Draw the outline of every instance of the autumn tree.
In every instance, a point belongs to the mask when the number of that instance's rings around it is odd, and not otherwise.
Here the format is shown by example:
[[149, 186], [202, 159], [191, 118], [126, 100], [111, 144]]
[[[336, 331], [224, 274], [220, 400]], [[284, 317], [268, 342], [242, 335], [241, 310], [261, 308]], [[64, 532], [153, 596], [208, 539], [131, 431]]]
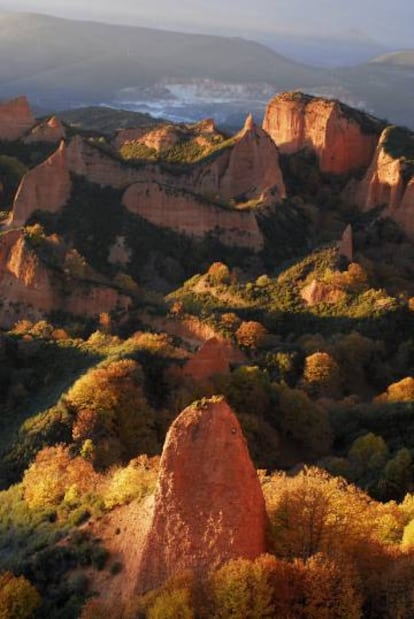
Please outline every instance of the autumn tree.
[[86, 440], [92, 440], [96, 449], [96, 465], [107, 466], [121, 460], [127, 460], [140, 453], [154, 453], [157, 447], [154, 425], [154, 413], [147, 403], [143, 390], [143, 378], [140, 366], [134, 360], [120, 360], [90, 371], [77, 381], [66, 396], [66, 403], [76, 416], [73, 428], [73, 438], [81, 445]]
[[318, 397], [337, 397], [341, 394], [342, 376], [340, 368], [334, 358], [326, 352], [316, 352], [306, 358], [304, 372], [304, 384], [309, 393]]
[[213, 284], [226, 284], [230, 283], [230, 271], [228, 267], [224, 263], [218, 262], [214, 262], [209, 268], [207, 273], [207, 277], [209, 281]]
[[43, 508], [47, 506], [58, 505], [62, 500], [68, 488], [75, 488], [80, 493], [93, 490], [96, 486], [100, 479], [99, 475], [94, 471], [92, 465], [80, 456], [72, 458], [67, 447], [60, 445], [54, 447], [47, 447], [40, 451], [31, 465], [26, 471], [23, 479], [24, 497], [31, 508]]
[[407, 377], [398, 382], [391, 384], [387, 389], [386, 393], [376, 398], [376, 402], [405, 402], [414, 401], [414, 377]]
[[0, 619], [29, 619], [41, 604], [41, 600], [40, 596], [35, 588], [24, 576], [15, 577], [11, 572], [3, 572], [0, 576]]
[[253, 562], [246, 559], [237, 559], [230, 561], [213, 573], [210, 579], [212, 598], [213, 611], [212, 615], [218, 619], [242, 619], [269, 618], [274, 617], [274, 608], [272, 604], [273, 590], [271, 584], [268, 579], [269, 573], [265, 562], [260, 557]]
[[286, 436], [296, 441], [309, 449], [312, 454], [321, 455], [325, 455], [329, 450], [332, 440], [332, 432], [328, 417], [324, 409], [309, 398], [306, 393], [298, 389], [291, 389], [287, 385], [281, 384], [276, 387], [277, 393], [279, 397], [278, 408], [279, 422], [281, 431]]
[[263, 325], [256, 321], [248, 321], [246, 322], [242, 322], [236, 332], [236, 339], [239, 346], [249, 349], [255, 350], [261, 347], [263, 344], [267, 335], [267, 331]]

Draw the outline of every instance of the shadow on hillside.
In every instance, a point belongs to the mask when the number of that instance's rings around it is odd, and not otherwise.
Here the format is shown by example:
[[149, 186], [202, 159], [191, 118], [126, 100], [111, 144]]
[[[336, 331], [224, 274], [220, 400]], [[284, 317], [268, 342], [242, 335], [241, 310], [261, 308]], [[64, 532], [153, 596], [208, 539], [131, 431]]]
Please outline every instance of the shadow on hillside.
[[26, 340], [19, 338], [8, 338], [11, 345], [6, 364], [9, 372], [7, 393], [2, 394], [2, 430], [0, 436], [0, 489], [5, 488], [19, 480], [22, 473], [38, 451], [48, 444], [56, 444], [60, 442], [71, 442], [71, 425], [67, 416], [59, 405], [60, 398], [83, 373], [102, 359], [99, 355], [89, 353], [74, 346], [63, 343], [40, 340]]

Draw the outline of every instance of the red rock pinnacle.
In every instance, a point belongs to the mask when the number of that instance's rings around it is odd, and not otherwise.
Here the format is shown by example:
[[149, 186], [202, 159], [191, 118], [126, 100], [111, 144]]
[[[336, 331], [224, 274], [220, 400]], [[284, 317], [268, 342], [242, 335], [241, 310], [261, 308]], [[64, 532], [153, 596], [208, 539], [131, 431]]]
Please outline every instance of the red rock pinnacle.
[[157, 587], [167, 579], [183, 570], [192, 570], [196, 576], [202, 576], [211, 569], [231, 559], [240, 557], [252, 559], [265, 552], [265, 507], [261, 487], [255, 470], [250, 458], [246, 442], [237, 419], [223, 398], [214, 398], [204, 402], [193, 404], [182, 412], [172, 425], [168, 433], [164, 447], [152, 521], [144, 547], [138, 573], [137, 586], [138, 592], [143, 592]]

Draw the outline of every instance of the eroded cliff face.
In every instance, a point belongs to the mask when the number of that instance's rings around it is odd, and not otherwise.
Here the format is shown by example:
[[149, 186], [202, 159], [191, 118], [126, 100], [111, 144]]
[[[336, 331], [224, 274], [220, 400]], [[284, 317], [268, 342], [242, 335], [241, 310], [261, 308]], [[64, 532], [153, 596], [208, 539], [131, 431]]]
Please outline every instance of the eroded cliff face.
[[262, 249], [264, 240], [253, 211], [245, 211], [215, 206], [190, 193], [183, 190], [170, 187], [154, 182], [142, 182], [131, 185], [126, 191], [123, 197], [123, 205], [131, 212], [139, 215], [157, 226], [164, 227], [186, 235], [201, 238], [210, 233], [226, 245], [243, 247], [256, 251]]
[[352, 109], [338, 102], [314, 97], [296, 93], [285, 93], [274, 98], [267, 107], [263, 126], [265, 131], [269, 134], [283, 154], [290, 154], [306, 149], [316, 154], [322, 172], [338, 175], [349, 174], [369, 166], [375, 151], [383, 124], [370, 116]]
[[[74, 174], [84, 177], [91, 182], [104, 187], [110, 186], [119, 189], [125, 188], [130, 184], [139, 180], [143, 177], [143, 170], [131, 167], [123, 163], [115, 157], [99, 149], [99, 148], [80, 136], [76, 136], [71, 141], [67, 149], [67, 159], [69, 171]], [[151, 166], [148, 171], [151, 177]]]
[[19, 97], [12, 100], [0, 103], [0, 140], [9, 141], [17, 140], [23, 137], [28, 130], [32, 128], [36, 121], [33, 115], [28, 101], [26, 97]]
[[14, 226], [22, 226], [36, 210], [42, 210], [54, 213], [59, 211], [69, 199], [72, 185], [67, 164], [66, 149], [63, 141], [57, 151], [43, 163], [37, 166], [25, 174], [18, 189], [8, 223]]
[[37, 254], [27, 241], [22, 230], [10, 230], [0, 235], [0, 297], [2, 301], [0, 308], [0, 327], [9, 328], [17, 321], [21, 319], [39, 320], [52, 311], [60, 310], [80, 316], [96, 316], [103, 312], [108, 312], [118, 309], [127, 310], [130, 302], [128, 298], [121, 295], [114, 289], [108, 286], [77, 280], [65, 286], [64, 275], [51, 270], [42, 262]]
[[344, 198], [365, 212], [377, 207], [384, 207], [382, 215], [390, 217], [399, 224], [410, 239], [414, 239], [414, 168], [407, 163], [404, 152], [393, 154], [389, 146], [394, 128], [389, 126], [382, 134], [372, 162], [364, 177], [361, 181], [351, 181], [345, 189]]
[[58, 118], [54, 116], [49, 119], [33, 127], [29, 135], [24, 138], [24, 143], [29, 144], [40, 142], [53, 143], [58, 143], [66, 137], [66, 130]]
[[162, 455], [154, 511], [137, 572], [137, 591], [141, 593], [157, 587], [170, 577], [188, 569], [192, 570], [196, 576], [201, 577], [228, 560], [241, 557], [253, 560], [265, 551], [265, 532], [266, 516], [263, 495], [257, 475], [250, 458], [245, 440], [236, 417], [224, 400], [216, 398], [206, 402], [190, 406], [175, 420], [167, 435]]

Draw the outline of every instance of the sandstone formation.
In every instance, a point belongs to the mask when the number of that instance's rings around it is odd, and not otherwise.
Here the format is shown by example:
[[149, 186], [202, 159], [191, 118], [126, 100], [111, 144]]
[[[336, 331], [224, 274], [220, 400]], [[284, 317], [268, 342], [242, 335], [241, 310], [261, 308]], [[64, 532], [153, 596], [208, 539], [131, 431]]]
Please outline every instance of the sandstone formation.
[[353, 262], [353, 233], [352, 226], [348, 225], [345, 230], [343, 234], [342, 238], [339, 244], [338, 250], [339, 256], [346, 258], [349, 262]]
[[128, 186], [128, 185], [141, 179], [143, 175], [143, 170], [128, 166], [119, 159], [106, 152], [99, 148], [94, 144], [80, 136], [75, 136], [71, 141], [67, 149], [67, 158], [69, 171], [74, 174], [84, 177], [91, 182], [104, 187], [109, 186], [120, 189]]
[[[235, 145], [222, 155], [217, 162], [217, 171], [218, 175], [217, 186], [218, 193], [225, 198], [236, 198], [240, 196], [246, 199], [257, 197], [271, 189], [275, 188], [279, 200], [286, 196], [286, 192], [283, 178], [279, 163], [279, 152], [267, 134], [253, 122], [253, 117], [249, 115], [241, 132], [234, 137]], [[202, 193], [211, 191], [203, 178], [200, 189]], [[224, 170], [219, 169], [226, 162]]]
[[135, 143], [142, 144], [154, 150], [158, 153], [169, 149], [179, 142], [180, 136], [177, 128], [172, 125], [165, 125], [148, 130], [148, 128], [125, 129], [118, 132], [114, 142], [114, 146], [118, 150], [129, 143]]
[[228, 346], [216, 338], [211, 338], [197, 351], [184, 367], [184, 374], [191, 377], [197, 381], [202, 381], [207, 380], [217, 374], [228, 373], [230, 369]]
[[155, 182], [142, 182], [131, 185], [126, 191], [123, 198], [123, 204], [131, 212], [139, 215], [155, 225], [168, 228], [177, 232], [198, 238], [202, 238], [207, 234], [212, 234], [225, 245], [243, 247], [259, 252], [263, 246], [263, 237], [253, 211], [249, 210], [245, 211], [222, 207], [213, 205], [197, 196], [186, 191], [169, 187]]
[[155, 588], [172, 576], [189, 569], [197, 576], [203, 576], [210, 570], [231, 559], [240, 557], [252, 559], [265, 552], [265, 531], [266, 517], [263, 495], [257, 475], [249, 456], [247, 446], [237, 419], [224, 399], [214, 398], [208, 401], [190, 406], [174, 422], [167, 435], [162, 455], [153, 516], [147, 536], [137, 574], [137, 589], [139, 593]]
[[28, 130], [32, 128], [35, 123], [35, 119], [32, 114], [30, 106], [26, 97], [19, 97], [9, 101], [0, 103], [0, 140], [9, 141], [17, 140], [23, 137]]
[[274, 98], [267, 107], [263, 126], [283, 154], [290, 154], [306, 149], [316, 154], [322, 172], [339, 175], [346, 174], [368, 167], [371, 162], [383, 124], [370, 116], [349, 108], [337, 101], [312, 97], [298, 92], [280, 94]]
[[351, 181], [345, 190], [344, 196], [347, 201], [354, 204], [364, 211], [370, 210], [377, 207], [384, 207], [383, 216], [389, 216], [400, 225], [410, 239], [414, 239], [414, 170], [409, 168], [403, 154], [396, 156], [390, 152], [389, 143], [394, 127], [388, 127], [382, 134], [373, 160], [363, 179], [359, 182]]
[[322, 303], [327, 304], [335, 304], [343, 300], [346, 295], [344, 291], [331, 285], [314, 280], [301, 290], [300, 294], [303, 300], [311, 307]]
[[126, 310], [129, 304], [129, 298], [120, 295], [115, 289], [99, 283], [85, 282], [81, 280], [73, 281], [70, 287], [70, 293], [63, 285], [63, 274], [51, 270], [44, 264], [25, 238], [22, 230], [9, 230], [0, 235], [0, 297], [2, 301], [0, 308], [0, 327], [9, 328], [18, 320], [22, 319], [39, 320], [52, 311], [60, 310], [77, 315], [96, 316], [103, 312], [109, 312], [119, 308]]
[[42, 210], [54, 213], [58, 212], [68, 201], [71, 191], [71, 180], [67, 165], [66, 150], [63, 140], [57, 151], [44, 162], [25, 174], [17, 191], [12, 210], [8, 223], [14, 226], [22, 226], [36, 210]]
[[184, 166], [152, 163], [142, 163], [139, 167], [130, 165], [100, 148], [96, 145], [78, 136], [73, 139], [68, 148], [68, 163], [70, 171], [102, 186], [111, 186], [117, 188], [125, 188], [134, 182], [153, 181], [172, 187], [184, 189], [191, 187], [193, 192], [211, 198], [247, 200], [258, 197], [273, 188], [272, 201], [276, 202], [285, 197], [286, 193], [282, 175], [279, 164], [277, 148], [263, 130], [255, 125], [249, 117], [244, 128], [224, 147], [205, 159], [193, 164]]
[[24, 143], [29, 144], [39, 142], [54, 143], [58, 143], [66, 137], [66, 130], [58, 118], [54, 116], [37, 125], [33, 128], [28, 136], [24, 138]]
[[168, 150], [174, 146], [180, 141], [194, 139], [207, 147], [211, 142], [212, 137], [222, 138], [221, 134], [218, 132], [213, 119], [205, 119], [195, 124], [189, 125], [178, 125], [166, 124], [151, 128], [145, 127], [122, 129], [118, 131], [113, 143], [116, 150], [120, 150], [126, 145], [132, 143], [142, 144], [154, 150], [158, 153]]

